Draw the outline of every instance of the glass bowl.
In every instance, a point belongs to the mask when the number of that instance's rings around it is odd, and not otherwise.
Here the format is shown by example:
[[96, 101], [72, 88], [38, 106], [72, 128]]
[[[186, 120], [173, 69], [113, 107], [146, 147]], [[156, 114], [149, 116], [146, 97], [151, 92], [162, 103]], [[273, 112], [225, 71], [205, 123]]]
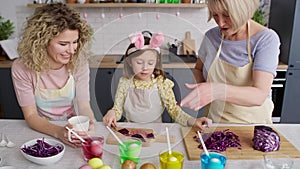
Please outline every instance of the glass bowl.
[[288, 155], [278, 152], [269, 152], [265, 154], [264, 155], [264, 163], [265, 169], [291, 169], [293, 165], [293, 161]]

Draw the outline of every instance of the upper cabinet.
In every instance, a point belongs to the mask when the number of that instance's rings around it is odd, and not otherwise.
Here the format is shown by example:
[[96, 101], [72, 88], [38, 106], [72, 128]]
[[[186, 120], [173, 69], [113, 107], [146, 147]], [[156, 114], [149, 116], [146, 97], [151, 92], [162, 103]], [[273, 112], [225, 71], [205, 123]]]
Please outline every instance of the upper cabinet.
[[[87, 3], [83, 4], [75, 3], [67, 3], [68, 6], [76, 8], [203, 8], [207, 6], [205, 3], [194, 4], [188, 3]], [[45, 4], [28, 4], [27, 6], [30, 8], [35, 8], [41, 6]]]

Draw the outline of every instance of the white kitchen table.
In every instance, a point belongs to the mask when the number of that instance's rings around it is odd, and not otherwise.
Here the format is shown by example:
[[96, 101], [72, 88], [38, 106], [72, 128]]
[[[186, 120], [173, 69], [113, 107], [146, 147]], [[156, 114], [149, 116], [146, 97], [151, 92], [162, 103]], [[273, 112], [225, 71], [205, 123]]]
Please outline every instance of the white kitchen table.
[[[58, 162], [50, 166], [40, 166], [25, 159], [20, 152], [20, 146], [27, 141], [36, 138], [51, 138], [50, 136], [37, 132], [29, 128], [24, 120], [14, 120], [0, 119], [0, 133], [4, 133], [17, 145], [14, 148], [0, 147], [0, 155], [3, 160], [2, 165], [9, 165], [14, 166], [19, 169], [77, 169], [82, 165], [86, 163], [83, 159], [81, 148], [72, 148], [66, 145], [66, 150], [62, 159]], [[176, 136], [176, 143], [172, 144], [173, 151], [174, 150], [183, 152], [185, 156], [184, 165], [183, 169], [200, 169], [200, 160], [192, 161], [188, 160], [185, 149], [179, 124], [175, 123], [148, 123], [144, 124], [132, 123], [119, 123], [120, 127], [152, 128], [156, 134], [165, 134], [165, 127], [168, 126], [170, 134]], [[158, 167], [159, 163], [158, 153], [161, 151], [167, 151], [167, 143], [152, 143], [150, 147], [143, 147], [141, 153], [141, 160], [137, 167], [146, 162], [154, 163]], [[274, 127], [294, 145], [300, 151], [300, 124], [274, 124]], [[120, 164], [118, 156], [119, 151], [117, 145], [112, 145], [104, 143], [104, 148], [103, 159], [104, 163], [109, 165], [114, 169], [120, 169]], [[261, 160], [228, 160], [226, 164], [226, 169], [264, 169], [262, 158]], [[97, 122], [95, 125], [95, 130], [93, 134], [103, 135], [105, 139], [109, 136], [109, 131], [105, 127], [102, 122]], [[294, 165], [293, 169], [298, 169], [300, 165], [300, 158], [294, 158]], [[55, 124], [63, 125], [67, 122], [58, 121], [54, 122]]]

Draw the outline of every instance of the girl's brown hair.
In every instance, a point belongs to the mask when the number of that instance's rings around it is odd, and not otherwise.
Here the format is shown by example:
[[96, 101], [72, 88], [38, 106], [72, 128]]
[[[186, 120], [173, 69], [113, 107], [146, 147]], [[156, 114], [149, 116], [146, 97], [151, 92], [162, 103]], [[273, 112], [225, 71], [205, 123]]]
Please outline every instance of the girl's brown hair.
[[[131, 78], [135, 75], [129, 63], [132, 58], [137, 57], [143, 54], [145, 51], [150, 50], [156, 53], [157, 57], [157, 59], [153, 74], [155, 78], [159, 76], [163, 76], [164, 80], [166, 78], [165, 73], [163, 70], [162, 65], [162, 58], [161, 53], [160, 53], [156, 50], [151, 48], [138, 50], [129, 54], [128, 55], [128, 51], [132, 48], [135, 48], [135, 44], [133, 43], [131, 43], [128, 47], [125, 53], [124, 58], [124, 76], [127, 78]], [[152, 33], [148, 31], [143, 31], [142, 33], [144, 36], [144, 45], [149, 45], [151, 39]]]

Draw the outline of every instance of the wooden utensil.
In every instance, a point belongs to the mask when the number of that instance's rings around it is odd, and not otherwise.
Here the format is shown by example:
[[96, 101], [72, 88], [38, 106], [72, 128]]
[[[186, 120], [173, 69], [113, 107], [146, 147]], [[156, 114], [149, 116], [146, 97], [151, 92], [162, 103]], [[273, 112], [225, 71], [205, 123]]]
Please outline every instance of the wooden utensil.
[[[210, 132], [229, 129], [229, 130], [239, 136], [241, 145], [241, 149], [235, 148], [227, 148], [225, 152], [221, 152], [228, 158], [226, 159], [235, 160], [256, 160], [263, 159], [263, 155], [266, 152], [259, 151], [254, 149], [252, 140], [254, 133], [254, 126], [223, 126], [221, 127], [209, 128], [204, 132]], [[181, 129], [187, 154], [189, 160], [200, 160], [200, 154], [203, 153], [203, 150], [198, 148], [199, 143], [195, 141], [193, 137], [197, 135], [197, 129], [192, 128], [188, 127], [183, 127]], [[280, 136], [280, 148], [279, 152], [287, 154], [292, 158], [300, 158], [300, 152], [279, 132], [274, 129]]]
[[[147, 133], [147, 134], [152, 133], [154, 134], [154, 139], [149, 139], [144, 137], [144, 138], [146, 142], [144, 142], [143, 141], [142, 146], [145, 147], [151, 146], [151, 143], [156, 142], [167, 143], [167, 139], [166, 135], [158, 135], [154, 133], [153, 129], [141, 128], [125, 128], [128, 130], [134, 133], [138, 131], [141, 132], [141, 131]], [[109, 144], [118, 144], [118, 141], [114, 138], [115, 137], [111, 134], [110, 133], [106, 140], [106, 143]], [[116, 127], [115, 133], [121, 140], [129, 137], [130, 136], [126, 136], [116, 131], [121, 129], [124, 127]], [[169, 135], [171, 144], [172, 143], [175, 143], [176, 139], [177, 138], [173, 135]]]
[[193, 39], [191, 39], [191, 34], [189, 30], [187, 33], [186, 31], [186, 36], [184, 40], [183, 41], [183, 54], [186, 55], [195, 55], [195, 40]]

